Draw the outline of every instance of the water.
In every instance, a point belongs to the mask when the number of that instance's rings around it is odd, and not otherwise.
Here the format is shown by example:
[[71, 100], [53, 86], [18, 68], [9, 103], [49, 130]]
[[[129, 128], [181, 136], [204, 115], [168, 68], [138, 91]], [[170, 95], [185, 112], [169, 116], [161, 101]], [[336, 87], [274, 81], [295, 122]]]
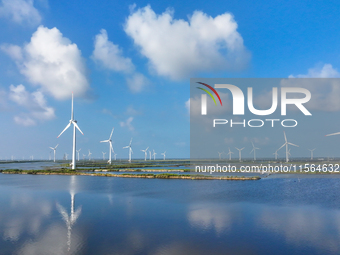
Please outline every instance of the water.
[[7, 163], [3, 162], [0, 163], [0, 169], [12, 169], [31, 170], [42, 170], [47, 168], [51, 168], [60, 166], [60, 163], [55, 163], [50, 161], [48, 162], [44, 161], [30, 162], [23, 161], [25, 162], [11, 162]]
[[268, 178], [257, 181], [185, 180], [142, 179], [80, 176], [41, 176], [0, 174], [0, 254], [174, 254], [340, 254], [340, 198], [338, 194], [340, 179], [310, 178], [302, 179]]

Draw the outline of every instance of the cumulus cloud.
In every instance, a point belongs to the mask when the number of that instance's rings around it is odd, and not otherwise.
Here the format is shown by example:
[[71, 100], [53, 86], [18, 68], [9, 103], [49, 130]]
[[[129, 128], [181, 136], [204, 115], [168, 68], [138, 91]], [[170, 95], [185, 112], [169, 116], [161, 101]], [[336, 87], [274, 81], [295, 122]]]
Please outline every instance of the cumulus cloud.
[[123, 51], [119, 47], [119, 46], [108, 40], [107, 30], [101, 29], [99, 34], [95, 36], [94, 46], [94, 50], [92, 55], [92, 59], [99, 65], [106, 69], [117, 72], [120, 72], [126, 75], [126, 82], [129, 88], [132, 93], [137, 93], [142, 91], [146, 87], [148, 83], [148, 79], [142, 74], [135, 71], [135, 67], [130, 58], [123, 57]]
[[167, 10], [158, 16], [149, 5], [131, 13], [127, 19], [124, 30], [132, 38], [134, 42], [140, 49], [141, 54], [148, 58], [151, 70], [155, 71], [159, 75], [166, 76], [176, 80], [189, 77], [189, 76], [199, 72], [218, 71], [229, 71], [244, 68], [250, 58], [250, 54], [246, 49], [243, 43], [243, 39], [237, 31], [237, 25], [231, 13], [225, 13], [214, 18], [200, 11], [195, 11], [188, 21], [182, 20], [177, 20], [173, 18], [173, 11]]
[[57, 99], [66, 99], [70, 97], [73, 90], [75, 96], [84, 96], [90, 87], [86, 75], [86, 71], [84, 59], [82, 58], [81, 53], [76, 44], [72, 43], [68, 38], [64, 37], [60, 31], [56, 28], [49, 29], [41, 25], [32, 36], [31, 40], [28, 44], [21, 48], [17, 46], [9, 45], [4, 45], [0, 48], [4, 51], [16, 61], [20, 71], [33, 85], [38, 86], [41, 91], [50, 95]]
[[[308, 70], [307, 74], [290, 75], [288, 79], [284, 79], [280, 82], [282, 87], [302, 87], [308, 89], [311, 93], [312, 98], [307, 104], [306, 102], [306, 107], [311, 110], [332, 111], [340, 111], [340, 103], [339, 99], [340, 95], [340, 82], [339, 80], [340, 74], [337, 69], [333, 68], [332, 64], [324, 64], [323, 66], [321, 65], [315, 67]], [[311, 78], [309, 79], [291, 79], [293, 78]]]
[[95, 36], [94, 49], [92, 56], [92, 59], [97, 63], [108, 69], [119, 72], [130, 73], [134, 70], [134, 66], [130, 58], [125, 58], [122, 51], [117, 44], [113, 44], [110, 40], [109, 42], [107, 32], [105, 29], [101, 29], [99, 34]]
[[10, 19], [14, 22], [19, 24], [38, 25], [41, 21], [41, 17], [38, 10], [33, 6], [34, 2], [33, 0], [3, 0], [1, 1], [0, 12], [0, 17], [5, 17]]
[[123, 127], [127, 127], [130, 131], [134, 131], [134, 126], [133, 128], [132, 122], [134, 118], [133, 117], [129, 117], [124, 123], [124, 121], [120, 122], [120, 126]]
[[148, 80], [144, 75], [139, 73], [136, 73], [126, 78], [127, 84], [129, 88], [132, 93], [137, 93], [142, 91], [148, 84]]
[[55, 116], [54, 109], [48, 106], [44, 96], [42, 92], [38, 91], [32, 93], [28, 92], [24, 86], [20, 84], [20, 85], [16, 86], [12, 85], [10, 86], [9, 99], [26, 109], [26, 112], [14, 117], [15, 122], [22, 125], [27, 126], [35, 125], [37, 120], [41, 121], [53, 119]]

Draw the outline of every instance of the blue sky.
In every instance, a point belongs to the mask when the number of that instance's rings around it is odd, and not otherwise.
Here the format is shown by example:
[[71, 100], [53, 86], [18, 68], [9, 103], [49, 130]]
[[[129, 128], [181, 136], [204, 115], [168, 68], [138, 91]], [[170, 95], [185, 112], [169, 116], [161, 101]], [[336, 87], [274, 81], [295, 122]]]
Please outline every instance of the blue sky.
[[[75, 116], [85, 136], [78, 134], [78, 147], [87, 155], [89, 148], [95, 157], [101, 157], [101, 151], [108, 151], [108, 146], [98, 142], [107, 138], [114, 126], [113, 145], [118, 157], [126, 158], [129, 151], [121, 149], [133, 138], [134, 158], [142, 158], [144, 154], [140, 150], [149, 147], [159, 154], [165, 150], [170, 158], [189, 157], [190, 141], [189, 115], [186, 103], [190, 96], [190, 77], [287, 77], [291, 75], [298, 77], [339, 77], [338, 69], [340, 65], [339, 28], [340, 19], [338, 12], [340, 5], [337, 1], [242, 1], [216, 1], [212, 3], [205, 1], [174, 1], [170, 3], [155, 1], [93, 1], [1, 0], [0, 5], [0, 117], [0, 157], [28, 158], [31, 154], [38, 158], [48, 158], [49, 147], [59, 144], [58, 159], [65, 153], [71, 154], [71, 129], [56, 139], [70, 119], [71, 90], [75, 92]], [[331, 131], [339, 131], [336, 124]], [[307, 151], [300, 156], [308, 156]]]

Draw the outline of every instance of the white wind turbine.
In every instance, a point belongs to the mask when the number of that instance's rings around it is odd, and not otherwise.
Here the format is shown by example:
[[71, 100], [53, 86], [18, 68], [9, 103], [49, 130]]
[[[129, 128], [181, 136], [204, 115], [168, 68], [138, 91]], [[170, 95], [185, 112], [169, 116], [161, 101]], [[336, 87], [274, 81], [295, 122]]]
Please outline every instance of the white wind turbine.
[[166, 151], [163, 153], [160, 154], [163, 155], [163, 160], [165, 160], [166, 155]]
[[74, 120], [73, 102], [73, 91], [72, 93], [72, 101], [71, 114], [71, 118], [68, 125], [65, 128], [60, 134], [58, 137], [60, 137], [64, 131], [66, 131], [73, 123], [73, 142], [72, 159], [72, 169], [75, 169], [76, 167], [76, 159], [75, 161], [76, 153], [76, 127], [83, 135], [83, 133], [78, 126], [76, 120]]
[[149, 159], [151, 160], [152, 159], [151, 156], [151, 151], [149, 149]]
[[277, 160], [278, 154], [276, 150], [275, 153], [273, 153], [275, 156], [275, 160]]
[[285, 142], [277, 151], [284, 147], [285, 145], [286, 147], [286, 162], [289, 162], [289, 154], [288, 145], [290, 145], [298, 147], [300, 146], [291, 143], [287, 141], [287, 138], [284, 130], [284, 134]]
[[83, 160], [85, 160], [86, 155], [84, 153], [83, 156]]
[[52, 147], [48, 147], [54, 151], [54, 161], [55, 163], [56, 149], [57, 148], [59, 144], [57, 144], [54, 148]]
[[309, 148], [309, 150], [311, 153], [311, 160], [313, 160], [313, 153], [315, 149], [316, 151], [316, 148], [315, 148], [311, 150]]
[[157, 153], [155, 153], [154, 149], [153, 152], [153, 156], [155, 161], [155, 157]]
[[78, 162], [79, 160], [79, 152], [82, 150], [80, 149], [78, 150], [76, 150], [78, 155]]
[[109, 158], [108, 163], [111, 164], [111, 152], [115, 153], [114, 152], [112, 144], [112, 142], [111, 138], [114, 130], [114, 126], [113, 128], [110, 135], [109, 139], [107, 140], [100, 141], [101, 143], [106, 142], [110, 143], [109, 144], [109, 148], [110, 146], [109, 151]]
[[219, 160], [221, 160], [221, 155], [225, 152], [218, 152], [219, 156]]
[[68, 155], [69, 154], [65, 153], [65, 160], [68, 160]]
[[89, 162], [91, 160], [91, 156], [92, 154], [89, 149], [88, 158], [89, 156]]
[[116, 160], [116, 158], [117, 154], [115, 152], [114, 154], [114, 160]]
[[256, 161], [256, 149], [261, 149], [256, 147], [255, 147], [253, 143], [254, 142], [251, 142], [253, 147], [252, 152], [251, 150], [250, 155], [253, 151], [254, 153], [254, 161]]
[[132, 147], [131, 149], [132, 139], [131, 137], [130, 144], [127, 146], [123, 147], [123, 149], [126, 148], [130, 149], [129, 150], [129, 160], [128, 160], [131, 164], [131, 155], [133, 152]]
[[102, 152], [103, 156], [103, 160], [105, 160], [105, 156], [106, 152]]
[[146, 162], [147, 152], [147, 151], [149, 147], [148, 147], [144, 150], [140, 150], [145, 153], [145, 160]]
[[239, 152], [239, 160], [241, 163], [241, 151], [246, 147], [244, 147], [240, 149], [236, 147], [235, 147]]
[[228, 151], [227, 157], [229, 154], [229, 160], [231, 160], [231, 154], [235, 154], [229, 149], [231, 148], [228, 148], [229, 152]]

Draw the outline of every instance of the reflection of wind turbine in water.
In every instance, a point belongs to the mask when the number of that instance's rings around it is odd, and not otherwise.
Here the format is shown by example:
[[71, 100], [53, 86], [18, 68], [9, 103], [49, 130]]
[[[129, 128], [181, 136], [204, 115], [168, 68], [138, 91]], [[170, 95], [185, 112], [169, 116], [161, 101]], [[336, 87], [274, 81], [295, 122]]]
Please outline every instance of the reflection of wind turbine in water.
[[74, 209], [75, 201], [75, 193], [76, 195], [75, 186], [76, 176], [71, 176], [71, 186], [70, 190], [71, 200], [71, 205], [70, 214], [69, 216], [65, 208], [58, 203], [57, 204], [57, 209], [62, 216], [62, 217], [66, 224], [67, 230], [67, 241], [68, 251], [70, 251], [71, 247], [71, 240], [72, 228], [74, 224], [75, 224], [81, 213], [81, 206], [77, 208], [76, 212]]

